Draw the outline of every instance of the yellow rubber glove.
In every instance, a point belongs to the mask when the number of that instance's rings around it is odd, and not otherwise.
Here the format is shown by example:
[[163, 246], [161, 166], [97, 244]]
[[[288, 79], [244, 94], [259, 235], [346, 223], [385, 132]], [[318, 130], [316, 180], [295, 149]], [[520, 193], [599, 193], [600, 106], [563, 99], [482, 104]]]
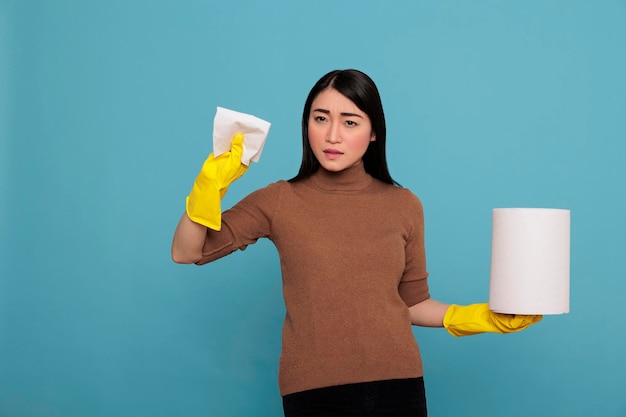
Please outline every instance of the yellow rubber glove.
[[487, 303], [464, 306], [451, 305], [446, 312], [443, 323], [446, 330], [455, 337], [465, 336], [488, 332], [493, 332], [502, 334], [520, 331], [540, 321], [544, 316], [538, 315], [519, 315], [496, 313], [490, 310]]
[[231, 150], [216, 157], [211, 153], [204, 163], [200, 172], [195, 180], [194, 185], [186, 200], [186, 209], [188, 217], [195, 222], [217, 231], [221, 230], [221, 199], [225, 194], [229, 185], [245, 173], [248, 167], [241, 162], [241, 158], [243, 151], [243, 134], [236, 134], [233, 139], [231, 146]]

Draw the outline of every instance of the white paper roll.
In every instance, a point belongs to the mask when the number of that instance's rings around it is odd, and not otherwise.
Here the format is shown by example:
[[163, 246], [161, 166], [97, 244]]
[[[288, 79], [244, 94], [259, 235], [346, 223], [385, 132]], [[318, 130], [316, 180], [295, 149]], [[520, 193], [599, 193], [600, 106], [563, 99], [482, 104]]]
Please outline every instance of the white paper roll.
[[491, 266], [489, 308], [496, 312], [514, 314], [563, 314], [569, 312], [570, 258], [570, 211], [562, 209], [526, 208], [499, 208], [493, 210]]

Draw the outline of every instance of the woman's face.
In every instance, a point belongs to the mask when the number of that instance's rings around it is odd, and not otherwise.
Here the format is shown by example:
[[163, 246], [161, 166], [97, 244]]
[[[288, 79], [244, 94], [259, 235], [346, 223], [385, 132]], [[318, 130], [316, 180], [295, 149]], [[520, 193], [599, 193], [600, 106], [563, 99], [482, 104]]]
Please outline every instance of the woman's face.
[[360, 164], [370, 142], [375, 140], [375, 136], [372, 130], [369, 117], [350, 100], [331, 87], [326, 89], [319, 93], [312, 103], [308, 125], [308, 136], [310, 145], [315, 156], [322, 167], [329, 171], [338, 172], [350, 167]]

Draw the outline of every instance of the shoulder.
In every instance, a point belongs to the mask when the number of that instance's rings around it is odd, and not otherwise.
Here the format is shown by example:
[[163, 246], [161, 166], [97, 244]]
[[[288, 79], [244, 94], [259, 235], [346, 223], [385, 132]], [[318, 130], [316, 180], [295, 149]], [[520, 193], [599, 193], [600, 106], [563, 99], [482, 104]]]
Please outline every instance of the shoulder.
[[384, 194], [386, 199], [391, 199], [394, 203], [406, 208], [410, 208], [422, 210], [422, 203], [419, 197], [409, 189], [385, 183], [375, 179], [372, 187], [375, 191], [375, 192]]
[[250, 206], [255, 206], [264, 207], [271, 206], [272, 202], [276, 201], [281, 192], [281, 181], [276, 181], [278, 182], [271, 183], [261, 188], [252, 191], [240, 200], [235, 206], [242, 208]]
[[250, 195], [269, 195], [277, 193], [289, 186], [288, 182], [284, 180], [280, 180], [270, 183], [263, 187], [251, 192]]

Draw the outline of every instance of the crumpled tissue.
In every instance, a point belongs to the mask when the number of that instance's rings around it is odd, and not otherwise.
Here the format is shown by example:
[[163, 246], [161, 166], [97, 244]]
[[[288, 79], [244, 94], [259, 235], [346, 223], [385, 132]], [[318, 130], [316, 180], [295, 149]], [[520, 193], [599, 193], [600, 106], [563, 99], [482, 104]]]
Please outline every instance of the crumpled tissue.
[[271, 123], [251, 115], [235, 111], [220, 107], [217, 107], [217, 111], [214, 119], [213, 140], [213, 151], [215, 158], [231, 149], [231, 143], [234, 135], [240, 133], [244, 135], [242, 163], [249, 166], [250, 161], [258, 162], [260, 158], [271, 124]]

